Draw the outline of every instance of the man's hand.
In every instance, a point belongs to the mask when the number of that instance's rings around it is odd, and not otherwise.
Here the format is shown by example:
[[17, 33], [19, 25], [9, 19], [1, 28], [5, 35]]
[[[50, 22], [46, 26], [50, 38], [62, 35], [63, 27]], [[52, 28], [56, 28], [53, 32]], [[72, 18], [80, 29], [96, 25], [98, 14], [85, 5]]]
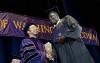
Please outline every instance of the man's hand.
[[11, 63], [20, 63], [20, 60], [18, 59], [12, 59]]

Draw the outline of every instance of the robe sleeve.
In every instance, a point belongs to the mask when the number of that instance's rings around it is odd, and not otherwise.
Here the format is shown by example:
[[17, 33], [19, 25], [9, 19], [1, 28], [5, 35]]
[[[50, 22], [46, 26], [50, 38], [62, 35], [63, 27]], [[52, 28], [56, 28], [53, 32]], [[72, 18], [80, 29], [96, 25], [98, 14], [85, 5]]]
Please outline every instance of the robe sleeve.
[[21, 47], [20, 52], [21, 50], [21, 56], [22, 60], [21, 58], [22, 63], [40, 63], [41, 57], [37, 49], [36, 48], [35, 43], [34, 45], [34, 41], [33, 43], [30, 39], [24, 39], [23, 41], [22, 39]]

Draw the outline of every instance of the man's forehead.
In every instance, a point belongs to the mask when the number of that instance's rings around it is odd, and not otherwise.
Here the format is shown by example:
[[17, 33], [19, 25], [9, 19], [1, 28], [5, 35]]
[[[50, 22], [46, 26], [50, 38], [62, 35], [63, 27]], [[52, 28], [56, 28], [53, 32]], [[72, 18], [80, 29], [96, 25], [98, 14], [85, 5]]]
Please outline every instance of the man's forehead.
[[51, 15], [49, 16], [58, 15], [57, 13], [53, 12], [49, 14]]

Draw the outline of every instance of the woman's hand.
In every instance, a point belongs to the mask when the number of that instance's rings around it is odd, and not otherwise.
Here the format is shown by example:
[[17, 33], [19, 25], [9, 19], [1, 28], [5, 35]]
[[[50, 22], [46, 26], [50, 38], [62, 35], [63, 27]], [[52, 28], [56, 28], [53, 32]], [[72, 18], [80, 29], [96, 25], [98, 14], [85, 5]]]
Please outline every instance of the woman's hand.
[[11, 63], [20, 63], [20, 59], [12, 59]]
[[53, 57], [52, 52], [53, 54], [52, 50], [52, 46], [50, 42], [48, 42], [44, 45], [45, 47], [46, 52], [46, 56], [50, 61]]

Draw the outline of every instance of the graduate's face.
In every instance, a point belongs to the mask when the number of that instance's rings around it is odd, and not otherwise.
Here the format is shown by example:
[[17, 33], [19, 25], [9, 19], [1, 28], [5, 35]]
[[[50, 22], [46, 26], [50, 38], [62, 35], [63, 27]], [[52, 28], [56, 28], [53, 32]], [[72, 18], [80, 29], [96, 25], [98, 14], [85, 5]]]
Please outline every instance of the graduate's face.
[[53, 12], [49, 14], [49, 18], [52, 23], [55, 24], [58, 22], [59, 18], [58, 14], [54, 12]]
[[38, 34], [38, 28], [34, 25], [33, 25], [29, 26], [29, 28], [28, 33], [31, 34], [35, 35]]

